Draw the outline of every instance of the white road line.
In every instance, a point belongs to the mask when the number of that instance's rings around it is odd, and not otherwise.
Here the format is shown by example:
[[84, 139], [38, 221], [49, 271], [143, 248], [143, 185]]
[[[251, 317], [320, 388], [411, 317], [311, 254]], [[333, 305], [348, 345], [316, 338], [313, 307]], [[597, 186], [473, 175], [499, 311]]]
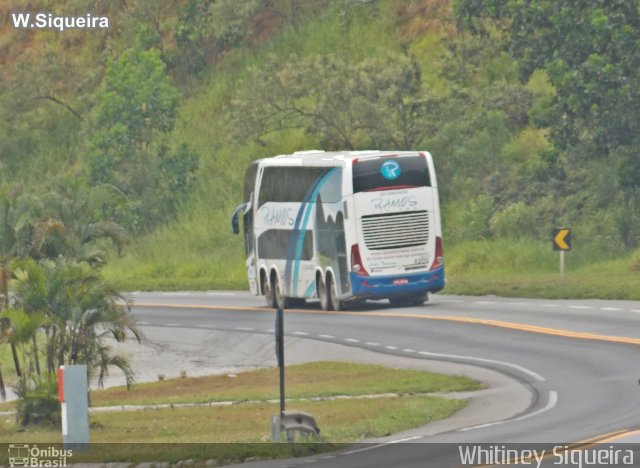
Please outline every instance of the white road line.
[[590, 306], [577, 305], [573, 305], [568, 307], [575, 309], [591, 309], [594, 307]]
[[364, 452], [368, 451], [387, 446], [389, 444], [394, 444], [401, 443], [424, 438], [424, 436], [412, 436], [414, 437], [409, 437], [401, 439], [394, 440], [387, 443], [378, 444], [370, 446], [341, 453], [343, 455], [350, 455]]
[[318, 335], [318, 337], [326, 339], [334, 339], [335, 337], [336, 336], [325, 334], [322, 334]]
[[265, 330], [267, 333], [275, 333], [275, 330], [273, 329], [269, 329]]
[[603, 307], [599, 309], [601, 310], [608, 311], [618, 311], [622, 310], [621, 308], [609, 307]]
[[517, 302], [509, 302], [511, 303], [507, 303], [507, 305], [516, 306], [525, 306], [529, 305], [527, 303]]
[[359, 343], [360, 341], [361, 340], [351, 338], [347, 338], [343, 340], [346, 342], [355, 343]]
[[395, 350], [399, 349], [398, 347], [392, 346], [385, 346], [385, 348], [391, 350]]
[[470, 356], [453, 355], [421, 351], [418, 354], [429, 357], [454, 359], [485, 363], [486, 364], [495, 364], [508, 367], [515, 369], [532, 377], [539, 382], [544, 382], [547, 380], [539, 374], [531, 370], [513, 363]]
[[182, 325], [183, 324], [175, 323], [169, 323], [165, 324], [165, 326], [170, 327], [181, 327]]
[[309, 333], [300, 331], [295, 331], [291, 333], [294, 335], [305, 336], [311, 335]]
[[383, 447], [387, 444], [379, 444], [371, 446], [370, 446], [345, 452], [342, 453], [342, 455], [350, 455], [368, 451], [379, 448]]
[[401, 443], [424, 438], [424, 436], [412, 436], [414, 437], [409, 437], [401, 439], [393, 440], [387, 443], [391, 444], [394, 444]]
[[252, 331], [256, 330], [254, 328], [240, 327], [236, 327], [235, 330], [240, 331]]
[[403, 352], [410, 353], [414, 353], [417, 351], [413, 349], [410, 349], [406, 348], [408, 349], [403, 349]]
[[474, 304], [478, 304], [487, 305], [496, 304], [496, 302], [494, 301], [475, 301]]
[[366, 342], [368, 343], [364, 343], [369, 346], [374, 347], [380, 346], [380, 343], [372, 342]]
[[543, 307], [556, 308], [560, 307], [560, 305], [556, 304], [542, 304]]
[[547, 404], [545, 407], [538, 410], [532, 413], [530, 413], [514, 418], [475, 426], [459, 429], [459, 432], [463, 432], [483, 428], [499, 425], [511, 422], [515, 422], [524, 420], [532, 417], [537, 416], [554, 408], [557, 404], [558, 400], [558, 393], [555, 391], [550, 391]]
[[636, 309], [632, 309], [631, 312], [633, 312], [640, 313], [640, 310]]
[[150, 322], [140, 321], [136, 322], [137, 325], [150, 325]]

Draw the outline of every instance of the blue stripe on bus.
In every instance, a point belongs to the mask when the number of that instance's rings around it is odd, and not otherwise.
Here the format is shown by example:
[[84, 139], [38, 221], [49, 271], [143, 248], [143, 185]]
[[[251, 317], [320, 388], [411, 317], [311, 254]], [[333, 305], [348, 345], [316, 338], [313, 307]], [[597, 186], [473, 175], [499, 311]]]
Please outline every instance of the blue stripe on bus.
[[320, 190], [326, 182], [331, 174], [336, 170], [332, 168], [317, 181], [309, 190], [305, 195], [298, 212], [292, 233], [290, 239], [284, 278], [285, 284], [289, 285], [292, 266], [293, 268], [293, 286], [292, 297], [297, 295], [300, 260], [304, 244], [306, 229], [312, 208]]
[[305, 291], [304, 296], [306, 298], [311, 298], [315, 292], [316, 286], [315, 281], [311, 281], [308, 287]]

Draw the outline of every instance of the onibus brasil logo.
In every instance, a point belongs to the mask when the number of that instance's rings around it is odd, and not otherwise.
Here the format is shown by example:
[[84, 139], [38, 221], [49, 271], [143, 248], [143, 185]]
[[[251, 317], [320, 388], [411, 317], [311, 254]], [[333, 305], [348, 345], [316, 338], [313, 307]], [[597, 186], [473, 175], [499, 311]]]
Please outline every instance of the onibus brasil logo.
[[58, 448], [49, 446], [45, 448], [41, 448], [36, 445], [22, 444], [9, 444], [8, 449], [9, 467], [67, 467], [67, 459], [72, 457], [72, 450]]

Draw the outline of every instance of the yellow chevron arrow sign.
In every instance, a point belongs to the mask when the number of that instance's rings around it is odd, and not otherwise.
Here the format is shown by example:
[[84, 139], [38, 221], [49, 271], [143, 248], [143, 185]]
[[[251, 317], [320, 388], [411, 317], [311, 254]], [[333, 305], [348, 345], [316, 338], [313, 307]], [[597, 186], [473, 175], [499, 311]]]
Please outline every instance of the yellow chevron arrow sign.
[[571, 228], [557, 228], [552, 231], [552, 235], [553, 251], [568, 251], [572, 249]]

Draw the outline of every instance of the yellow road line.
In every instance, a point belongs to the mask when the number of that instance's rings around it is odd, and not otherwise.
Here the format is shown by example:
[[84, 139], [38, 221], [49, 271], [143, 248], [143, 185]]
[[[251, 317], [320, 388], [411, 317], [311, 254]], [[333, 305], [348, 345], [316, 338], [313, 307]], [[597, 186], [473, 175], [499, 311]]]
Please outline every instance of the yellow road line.
[[614, 438], [621, 435], [626, 434], [629, 432], [626, 428], [622, 430], [619, 430], [597, 436], [578, 442], [578, 444], [599, 443], [604, 443], [611, 439], [609, 438]]
[[[640, 345], [640, 338], [636, 338], [596, 334], [584, 332], [578, 332], [526, 324], [521, 324], [489, 319], [452, 316], [446, 316], [388, 312], [371, 312], [349, 311], [331, 312], [302, 309], [286, 309], [286, 313], [342, 315], [374, 317], [405, 318], [443, 321], [472, 324], [477, 324], [520, 331], [577, 339], [636, 345]], [[203, 309], [210, 310], [249, 311], [267, 312], [271, 313], [274, 309], [263, 307], [226, 306], [181, 304], [147, 303], [134, 303], [135, 306], [153, 308]]]
[[618, 431], [617, 433], [613, 433], [605, 435], [603, 439], [597, 441], [596, 443], [610, 443], [614, 442], [619, 439], [633, 435], [640, 434], [640, 429], [629, 431]]

